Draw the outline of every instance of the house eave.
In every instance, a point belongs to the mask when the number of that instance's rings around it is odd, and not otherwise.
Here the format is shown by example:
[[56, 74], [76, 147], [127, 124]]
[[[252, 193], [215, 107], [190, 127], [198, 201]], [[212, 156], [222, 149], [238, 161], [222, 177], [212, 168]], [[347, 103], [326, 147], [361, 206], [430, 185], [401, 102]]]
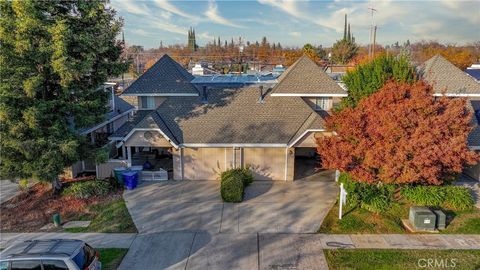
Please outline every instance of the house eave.
[[194, 93], [123, 93], [125, 94], [121, 94], [121, 96], [149, 96], [168, 97], [179, 97], [177, 96], [184, 97], [195, 97], [199, 96], [198, 94]]
[[273, 97], [277, 96], [278, 97], [347, 97], [348, 95], [349, 94], [329, 93], [302, 93], [272, 93], [271, 96]]
[[87, 134], [96, 130], [118, 119], [134, 111], [134, 108], [132, 108], [112, 118], [97, 125], [87, 130], [80, 133], [80, 135], [87, 135]]

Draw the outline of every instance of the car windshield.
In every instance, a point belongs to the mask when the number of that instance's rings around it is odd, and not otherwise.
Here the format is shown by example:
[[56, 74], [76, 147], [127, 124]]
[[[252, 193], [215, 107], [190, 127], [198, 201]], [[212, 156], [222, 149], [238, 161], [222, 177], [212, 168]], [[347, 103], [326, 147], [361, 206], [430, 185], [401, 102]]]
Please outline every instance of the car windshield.
[[85, 244], [83, 248], [78, 251], [80, 252], [71, 259], [75, 262], [75, 264], [81, 269], [83, 269], [87, 267], [91, 264], [94, 259], [95, 255], [95, 252], [93, 248], [86, 244]]

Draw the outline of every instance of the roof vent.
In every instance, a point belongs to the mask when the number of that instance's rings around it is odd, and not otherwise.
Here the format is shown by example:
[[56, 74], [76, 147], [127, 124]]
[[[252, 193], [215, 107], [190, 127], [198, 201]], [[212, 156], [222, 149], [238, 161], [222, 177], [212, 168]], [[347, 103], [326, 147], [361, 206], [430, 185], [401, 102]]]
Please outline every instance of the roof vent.
[[260, 85], [259, 88], [259, 98], [258, 102], [260, 103], [264, 103], [264, 98], [265, 96], [264, 89], [263, 85]]

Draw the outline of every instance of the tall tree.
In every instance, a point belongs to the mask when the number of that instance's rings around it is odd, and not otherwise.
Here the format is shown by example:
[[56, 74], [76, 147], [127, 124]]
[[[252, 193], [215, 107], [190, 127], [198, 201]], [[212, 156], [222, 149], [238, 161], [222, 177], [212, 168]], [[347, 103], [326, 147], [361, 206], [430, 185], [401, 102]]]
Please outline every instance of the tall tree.
[[431, 88], [422, 82], [413, 85], [389, 82], [382, 89], [361, 101], [356, 108], [348, 108], [338, 113], [334, 113], [327, 121], [326, 125], [328, 129], [336, 132], [336, 136], [322, 138], [318, 140], [318, 151], [322, 157], [322, 167], [330, 169], [338, 169], [343, 172], [349, 173], [355, 180], [370, 183], [393, 183], [397, 184], [412, 183], [435, 185], [439, 185], [456, 174], [461, 172], [464, 166], [476, 164], [479, 160], [479, 155], [467, 147], [467, 137], [471, 130], [470, 123], [472, 114], [466, 107], [466, 100], [461, 98], [433, 97]]
[[347, 39], [339, 40], [334, 44], [331, 51], [332, 55], [332, 59], [331, 59], [334, 63], [341, 64], [346, 64], [356, 56], [358, 49], [358, 47], [353, 40], [355, 39], [352, 36], [352, 41], [348, 41]]
[[125, 71], [126, 66], [120, 58], [123, 44], [115, 39], [120, 32], [122, 23], [116, 16], [115, 11], [107, 7], [105, 1], [13, 1], [1, 0], [0, 5], [0, 95], [0, 161], [0, 177], [9, 179], [24, 178], [35, 178], [40, 180], [57, 182], [57, 177], [65, 168], [81, 158], [93, 152], [92, 146], [78, 134], [77, 130], [82, 127], [88, 127], [103, 120], [106, 110], [107, 94], [100, 89], [109, 76], [116, 76]]
[[415, 72], [413, 67], [407, 57], [407, 56], [401, 54], [396, 57], [390, 55], [382, 54], [371, 61], [357, 66], [353, 71], [349, 71], [342, 79], [348, 91], [348, 97], [342, 98], [342, 107], [354, 107], [359, 103], [361, 99], [366, 97], [377, 91], [379, 89], [389, 80], [393, 80], [397, 82], [402, 82], [413, 83], [415, 79]]

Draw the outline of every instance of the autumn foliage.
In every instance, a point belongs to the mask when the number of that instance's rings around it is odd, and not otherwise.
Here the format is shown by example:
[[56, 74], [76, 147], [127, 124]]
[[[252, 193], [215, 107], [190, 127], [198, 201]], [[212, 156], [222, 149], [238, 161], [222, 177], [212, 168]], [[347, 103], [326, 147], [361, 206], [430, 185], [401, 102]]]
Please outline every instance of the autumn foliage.
[[361, 101], [355, 109], [348, 108], [331, 116], [327, 120], [327, 128], [336, 132], [337, 136], [323, 138], [317, 141], [318, 151], [322, 157], [322, 166], [329, 169], [338, 169], [343, 172], [347, 172], [357, 181], [372, 183], [413, 183], [439, 185], [446, 179], [456, 173], [460, 173], [465, 165], [474, 164], [479, 160], [479, 156], [474, 152], [469, 150], [466, 143], [468, 134], [471, 130], [470, 123], [472, 114], [466, 107], [466, 99], [460, 98], [432, 97], [431, 88], [422, 82], [418, 82], [413, 85], [388, 82], [385, 86], [375, 93]]

